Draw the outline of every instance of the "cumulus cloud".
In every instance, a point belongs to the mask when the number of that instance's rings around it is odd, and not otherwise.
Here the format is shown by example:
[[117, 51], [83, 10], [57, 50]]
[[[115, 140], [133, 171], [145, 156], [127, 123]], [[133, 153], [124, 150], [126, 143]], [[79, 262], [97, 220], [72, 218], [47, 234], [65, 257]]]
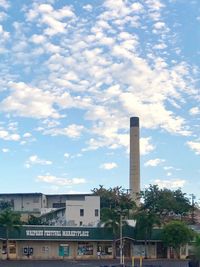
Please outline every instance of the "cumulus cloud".
[[194, 107], [190, 109], [189, 112], [190, 114], [195, 116], [196, 115], [200, 114], [200, 108], [198, 107]]
[[196, 141], [188, 141], [187, 144], [190, 148], [192, 150], [198, 155], [200, 155], [200, 142]]
[[140, 138], [140, 153], [141, 155], [145, 155], [149, 153], [155, 149], [155, 147], [152, 143], [151, 145], [151, 139], [152, 141], [151, 137], [146, 137], [148, 138]]
[[10, 132], [4, 129], [0, 128], [0, 139], [3, 139], [9, 141], [18, 141], [20, 140], [20, 136], [19, 134]]
[[66, 152], [65, 154], [64, 152], [64, 157], [67, 158], [71, 157], [70, 156], [70, 154]]
[[88, 4], [86, 5], [84, 5], [83, 8], [84, 9], [90, 12], [91, 12], [93, 8], [92, 5]]
[[110, 170], [118, 167], [116, 163], [114, 162], [109, 162], [111, 163], [107, 162], [109, 163], [105, 163], [100, 166], [100, 168], [107, 170]]
[[53, 162], [48, 160], [42, 159], [41, 159], [36, 155], [32, 155], [32, 157], [31, 155], [27, 161], [26, 160], [25, 166], [26, 168], [30, 168], [31, 166], [39, 164], [37, 165], [51, 165], [52, 163]]
[[184, 186], [186, 182], [185, 180], [181, 179], [176, 179], [166, 180], [156, 179], [155, 181], [154, 179], [154, 184], [156, 184], [161, 188], [166, 188], [171, 189], [180, 188]]
[[79, 138], [84, 130], [84, 126], [82, 125], [81, 125], [72, 124], [67, 127], [63, 128], [53, 128], [45, 130], [43, 130], [43, 131], [44, 134], [48, 134], [53, 136], [57, 136], [62, 135], [66, 136], [70, 138]]
[[24, 133], [23, 137], [25, 138], [29, 138], [32, 137], [32, 134], [28, 132]]
[[7, 148], [2, 148], [2, 152], [4, 153], [8, 153], [10, 150]]
[[147, 166], [155, 167], [163, 163], [164, 162], [166, 161], [164, 159], [156, 158], [157, 159], [152, 159], [146, 162], [145, 162], [144, 166], [149, 167]]
[[82, 184], [86, 183], [86, 180], [83, 178], [75, 178], [69, 179], [58, 177], [51, 175], [40, 175], [37, 177], [37, 181], [40, 182], [42, 182], [52, 184], [59, 186], [69, 186]]
[[54, 101], [54, 97], [53, 96], [50, 92], [41, 90], [42, 89], [32, 87], [22, 82], [18, 83], [16, 83], [10, 82], [9, 85], [11, 89], [11, 94], [3, 100], [0, 104], [0, 110], [4, 111], [5, 112], [9, 112], [25, 117], [44, 118], [48, 117], [59, 118], [60, 116], [54, 108], [53, 105]]
[[0, 7], [5, 8], [3, 9], [8, 9], [10, 6], [10, 4], [8, 0], [0, 0]]
[[45, 27], [44, 32], [47, 36], [52, 36], [58, 34], [64, 33], [67, 25], [67, 23], [62, 21], [70, 18], [74, 18], [75, 16], [74, 12], [70, 6], [63, 6], [61, 9], [55, 10], [52, 5], [48, 4], [41, 4], [39, 5], [34, 5], [32, 9], [27, 13], [27, 19], [28, 21], [32, 21], [36, 19]]

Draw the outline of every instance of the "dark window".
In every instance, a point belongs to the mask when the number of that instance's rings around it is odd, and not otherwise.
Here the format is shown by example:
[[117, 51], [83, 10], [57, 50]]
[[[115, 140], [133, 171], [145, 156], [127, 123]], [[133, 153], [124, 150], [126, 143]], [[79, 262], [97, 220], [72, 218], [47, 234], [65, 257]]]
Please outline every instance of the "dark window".
[[80, 216], [84, 216], [84, 209], [80, 209]]
[[81, 220], [79, 225], [82, 226], [83, 224], [83, 222]]
[[99, 210], [97, 209], [95, 209], [95, 217], [98, 217], [99, 215]]
[[52, 207], [55, 208], [62, 208], [66, 206], [66, 204], [64, 203], [53, 203]]

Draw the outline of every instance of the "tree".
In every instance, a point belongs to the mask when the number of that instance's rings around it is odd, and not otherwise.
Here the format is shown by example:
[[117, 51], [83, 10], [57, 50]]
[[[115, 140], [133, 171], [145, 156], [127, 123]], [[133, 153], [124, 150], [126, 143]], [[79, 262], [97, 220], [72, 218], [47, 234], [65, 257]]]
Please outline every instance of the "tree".
[[5, 228], [6, 236], [6, 251], [7, 259], [9, 259], [9, 234], [13, 229], [19, 230], [21, 224], [21, 220], [20, 219], [21, 215], [20, 214], [15, 212], [10, 209], [5, 209], [4, 211], [0, 213], [0, 226], [4, 227]]
[[120, 238], [120, 227], [122, 227], [121, 223], [126, 224], [126, 219], [130, 218], [130, 214], [132, 214], [132, 211], [136, 208], [136, 204], [135, 203], [131, 198], [130, 193], [126, 190], [122, 189], [122, 187], [116, 187], [107, 189], [102, 185], [100, 185], [99, 188], [94, 188], [92, 191], [94, 195], [96, 195], [100, 196], [101, 217], [100, 218], [101, 222], [99, 223], [105, 227], [110, 228], [111, 228], [114, 236], [113, 244], [114, 250], [115, 252], [116, 240], [119, 236]]
[[145, 258], [149, 257], [148, 256], [147, 249], [148, 244], [148, 240], [151, 238], [153, 227], [157, 225], [160, 225], [160, 220], [158, 216], [155, 213], [146, 211], [144, 210], [139, 210], [135, 215], [136, 222], [135, 231], [135, 235], [136, 239], [143, 239], [145, 242]]
[[33, 215], [30, 215], [26, 224], [29, 225], [43, 225], [44, 223], [42, 221], [41, 217], [37, 217]]
[[0, 211], [2, 211], [6, 209], [12, 209], [14, 204], [12, 201], [2, 201], [4, 200], [0, 201]]
[[156, 185], [150, 185], [148, 189], [147, 187], [144, 191], [141, 191], [141, 198], [143, 202], [142, 207], [145, 210], [149, 210], [147, 211], [152, 212], [158, 215], [163, 223], [169, 220], [173, 219], [177, 219], [177, 217], [184, 218], [184, 216], [189, 215], [192, 210], [192, 206], [190, 203], [189, 199], [187, 198], [185, 193], [184, 193], [179, 189], [173, 191], [167, 188], [161, 189]]
[[163, 226], [162, 239], [164, 243], [167, 247], [172, 247], [174, 250], [178, 258], [179, 258], [180, 254], [180, 248], [181, 246], [186, 244], [191, 241], [194, 237], [194, 232], [190, 229], [188, 227], [184, 222], [180, 221], [172, 221]]
[[131, 198], [131, 196], [129, 192], [121, 187], [116, 187], [107, 189], [102, 185], [100, 185], [99, 188], [94, 188], [92, 191], [94, 195], [100, 196], [100, 201], [101, 213], [103, 217], [102, 210], [102, 208], [107, 208], [111, 210], [111, 209], [120, 210], [125, 210], [130, 211], [136, 208], [136, 204], [135, 203]]
[[192, 255], [189, 255], [189, 259], [190, 258], [193, 260], [197, 261], [199, 264], [200, 260], [200, 234], [198, 234], [196, 233], [194, 242], [193, 247]]

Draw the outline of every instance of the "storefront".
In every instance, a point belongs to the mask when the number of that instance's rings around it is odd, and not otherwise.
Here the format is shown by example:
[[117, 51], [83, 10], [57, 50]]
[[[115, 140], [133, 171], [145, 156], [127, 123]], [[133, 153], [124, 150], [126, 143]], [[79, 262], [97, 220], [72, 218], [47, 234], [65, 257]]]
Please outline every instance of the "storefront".
[[[121, 249], [119, 237], [113, 236], [112, 229], [102, 228], [86, 228], [82, 227], [78, 228], [42, 226], [23, 226], [18, 230], [9, 233], [9, 240], [8, 244], [9, 258], [12, 259], [27, 260], [31, 259], [40, 260], [61, 259], [65, 260], [72, 259], [80, 260], [89, 259], [96, 259], [99, 257], [106, 259], [112, 259], [120, 256], [120, 249]], [[132, 256], [136, 257], [145, 256], [144, 250], [147, 249], [148, 258], [164, 258], [171, 257], [170, 251], [165, 248], [159, 238], [160, 231], [155, 231], [150, 241], [149, 239], [147, 248], [145, 248], [144, 240], [134, 240], [134, 228], [128, 226], [123, 230], [122, 248], [124, 257], [131, 259]], [[0, 228], [0, 259], [6, 259], [6, 252], [7, 248], [6, 244], [5, 229]], [[187, 248], [181, 250], [181, 255], [185, 257], [187, 254]]]
[[[75, 228], [61, 227], [39, 226], [23, 226], [17, 231], [12, 231], [9, 235], [9, 259], [46, 259], [44, 260], [52, 259], [97, 259], [97, 253], [99, 250], [103, 258], [108, 259], [113, 258], [113, 237], [112, 232], [104, 228]], [[1, 236], [0, 245], [0, 258], [2, 259], [6, 258], [6, 243], [5, 232], [0, 231]]]

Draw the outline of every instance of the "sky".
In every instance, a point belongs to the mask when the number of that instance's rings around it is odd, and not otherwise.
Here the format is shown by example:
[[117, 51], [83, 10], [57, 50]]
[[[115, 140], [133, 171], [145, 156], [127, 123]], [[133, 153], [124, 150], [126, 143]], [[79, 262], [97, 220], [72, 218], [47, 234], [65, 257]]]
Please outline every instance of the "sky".
[[194, 0], [44, 0], [0, 0], [0, 164], [1, 168], [0, 181], [0, 193], [18, 193], [41, 192], [47, 194], [56, 194], [91, 193], [92, 189], [102, 185], [107, 188], [120, 186], [124, 189], [129, 189], [129, 129], [130, 117], [136, 116], [140, 118], [140, 150], [141, 190], [153, 184], [175, 190], [179, 188], [189, 196], [194, 193], [198, 202], [200, 198], [200, 83], [200, 0]]

